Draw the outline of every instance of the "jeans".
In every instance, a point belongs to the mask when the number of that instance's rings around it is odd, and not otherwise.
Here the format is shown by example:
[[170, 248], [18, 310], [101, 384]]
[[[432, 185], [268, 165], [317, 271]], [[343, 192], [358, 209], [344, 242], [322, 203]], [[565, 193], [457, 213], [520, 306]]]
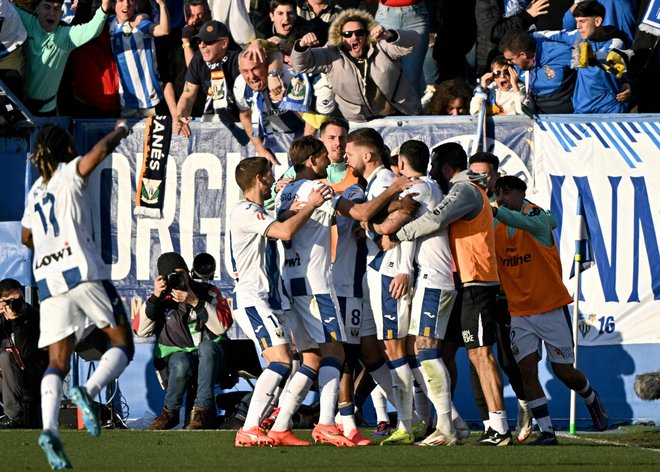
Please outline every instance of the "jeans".
[[426, 53], [428, 48], [429, 32], [429, 14], [426, 6], [423, 1], [419, 3], [411, 6], [401, 7], [388, 7], [382, 4], [378, 4], [378, 9], [375, 18], [376, 22], [380, 24], [387, 29], [402, 30], [413, 30], [417, 32], [421, 35], [421, 41], [420, 46], [414, 49], [412, 53], [401, 58], [401, 63], [406, 75], [421, 98], [425, 87], [423, 72], [423, 66]]
[[182, 399], [187, 386], [195, 374], [197, 375], [197, 392], [194, 405], [204, 408], [212, 408], [214, 404], [213, 388], [224, 362], [224, 355], [221, 345], [209, 340], [203, 340], [197, 352], [177, 352], [168, 356], [168, 384], [164, 402], [164, 406], [170, 410], [179, 410], [182, 405]]

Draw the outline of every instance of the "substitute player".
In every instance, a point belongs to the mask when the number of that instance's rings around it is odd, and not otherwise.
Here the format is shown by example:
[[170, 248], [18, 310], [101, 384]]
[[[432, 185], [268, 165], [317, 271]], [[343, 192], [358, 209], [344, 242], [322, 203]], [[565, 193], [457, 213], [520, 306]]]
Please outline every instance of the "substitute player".
[[83, 387], [71, 387], [70, 397], [80, 410], [87, 431], [94, 436], [100, 435], [99, 422], [91, 399], [104, 387], [118, 377], [133, 357], [134, 350], [130, 326], [122, 302], [110, 281], [104, 279], [108, 270], [95, 243], [90, 190], [87, 186], [87, 178], [129, 132], [126, 122], [122, 120], [117, 122], [114, 130], [102, 139], [85, 155], [78, 156], [72, 136], [62, 128], [52, 125], [45, 125], [37, 136], [31, 160], [39, 170], [40, 176], [33, 185], [28, 195], [26, 208], [22, 220], [22, 242], [34, 250], [33, 269], [41, 303], [41, 312], [39, 348], [48, 347], [49, 364], [41, 383], [41, 405], [44, 430], [39, 437], [39, 444], [45, 453], [51, 468], [60, 469], [72, 467], [59, 440], [58, 423], [63, 380], [69, 370], [70, 357], [77, 342], [95, 325], [107, 334], [111, 346], [103, 355], [96, 369]]
[[263, 207], [263, 203], [269, 196], [274, 179], [270, 162], [262, 157], [251, 157], [241, 161], [235, 171], [236, 181], [243, 192], [243, 199], [236, 204], [231, 213], [230, 224], [231, 258], [235, 282], [235, 298], [234, 317], [241, 328], [259, 347], [268, 365], [263, 371], [256, 383], [244, 425], [236, 434], [235, 443], [237, 447], [272, 445], [276, 443], [290, 445], [309, 445], [299, 440], [288, 431], [273, 433], [273, 437], [268, 437], [259, 426], [278, 386], [284, 383], [289, 376], [292, 361], [290, 347], [286, 338], [282, 319], [283, 311], [289, 309], [288, 300], [282, 296], [276, 239], [288, 241], [309, 219], [315, 210], [322, 205], [332, 192], [329, 187], [321, 186], [311, 192], [305, 206], [291, 218], [283, 222], [276, 221]]
[[520, 368], [527, 403], [541, 430], [541, 434], [531, 445], [556, 445], [557, 441], [549, 414], [548, 403], [538, 378], [541, 342], [545, 343], [546, 351], [554, 373], [567, 387], [576, 391], [582, 396], [596, 429], [603, 432], [608, 426], [608, 417], [598, 395], [582, 372], [573, 367], [573, 342], [567, 305], [571, 303], [572, 299], [563, 283], [560, 258], [554, 239], [548, 213], [525, 199], [526, 184], [516, 176], [499, 177], [495, 187], [498, 207], [493, 207], [493, 213], [496, 219], [495, 238], [498, 269], [504, 291], [507, 295], [511, 321], [511, 337], [513, 353]]

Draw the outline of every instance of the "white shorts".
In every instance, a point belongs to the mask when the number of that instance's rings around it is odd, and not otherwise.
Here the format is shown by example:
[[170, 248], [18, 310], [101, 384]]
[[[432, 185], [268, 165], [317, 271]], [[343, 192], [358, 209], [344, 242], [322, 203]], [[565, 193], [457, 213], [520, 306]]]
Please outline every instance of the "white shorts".
[[406, 295], [397, 300], [392, 298], [389, 291], [389, 286], [393, 279], [393, 277], [386, 276], [372, 269], [368, 268], [367, 273], [368, 296], [365, 296], [363, 302], [365, 306], [364, 311], [366, 312], [368, 302], [376, 327], [378, 340], [404, 339], [408, 334], [410, 321], [410, 296]]
[[412, 301], [411, 316], [409, 334], [416, 336], [423, 336], [443, 340], [457, 294], [456, 290], [435, 288], [431, 282], [421, 274], [417, 281]]
[[321, 344], [333, 342], [344, 342], [345, 335], [337, 299], [334, 294], [305, 295], [292, 297], [291, 309], [287, 314], [288, 321], [297, 352], [301, 352], [317, 348]]
[[288, 343], [286, 332], [287, 327], [284, 326], [282, 315], [277, 313], [264, 301], [253, 301], [252, 306], [240, 306], [233, 311], [233, 315], [234, 319], [247, 336], [258, 346], [261, 351], [271, 347]]
[[525, 316], [511, 316], [511, 333], [510, 331], [512, 350], [517, 363], [536, 351], [541, 357], [541, 342], [545, 343], [548, 358], [552, 363], [563, 364], [570, 364], [574, 363], [573, 350], [573, 343], [569, 313], [565, 306], [545, 313]]
[[76, 338], [76, 343], [89, 334], [95, 327], [102, 328], [126, 325], [128, 322], [124, 306], [114, 286], [108, 281], [96, 281], [92, 282], [83, 282], [67, 292], [47, 298], [41, 303], [41, 307], [39, 348], [43, 348], [62, 340], [74, 333]]
[[372, 310], [363, 310], [363, 299], [355, 297], [344, 297], [338, 296], [338, 300], [346, 337], [344, 341], [348, 344], [359, 345], [362, 337], [364, 337], [376, 334], [376, 327], [373, 318]]

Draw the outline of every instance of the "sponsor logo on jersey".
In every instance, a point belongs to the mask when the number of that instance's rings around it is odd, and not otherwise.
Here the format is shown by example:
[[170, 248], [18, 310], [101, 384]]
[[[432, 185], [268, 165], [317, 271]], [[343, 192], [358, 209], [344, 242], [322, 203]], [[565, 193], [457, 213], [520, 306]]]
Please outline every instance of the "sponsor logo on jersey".
[[45, 256], [39, 261], [37, 263], [35, 267], [37, 269], [47, 266], [53, 262], [57, 262], [67, 257], [72, 256], [73, 252], [68, 242], [64, 242], [65, 246], [57, 252], [52, 253]]
[[301, 266], [300, 257], [296, 252], [296, 257], [290, 258], [285, 258], [284, 263], [284, 267], [297, 267]]
[[500, 257], [501, 264], [505, 267], [513, 267], [527, 263], [531, 262], [532, 257], [531, 253], [526, 253], [528, 254], [505, 257]]

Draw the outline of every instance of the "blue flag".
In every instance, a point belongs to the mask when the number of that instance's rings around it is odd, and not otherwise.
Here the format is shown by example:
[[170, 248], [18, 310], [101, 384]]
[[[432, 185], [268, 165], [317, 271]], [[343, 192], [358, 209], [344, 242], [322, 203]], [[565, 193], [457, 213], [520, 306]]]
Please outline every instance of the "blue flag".
[[[593, 252], [591, 244], [589, 227], [583, 204], [582, 196], [578, 193], [577, 208], [576, 213], [579, 221], [578, 226], [578, 234], [575, 241], [575, 252], [574, 261], [580, 262], [580, 272], [582, 272], [594, 265]], [[575, 277], [575, 264], [573, 264], [571, 270], [570, 278]]]

